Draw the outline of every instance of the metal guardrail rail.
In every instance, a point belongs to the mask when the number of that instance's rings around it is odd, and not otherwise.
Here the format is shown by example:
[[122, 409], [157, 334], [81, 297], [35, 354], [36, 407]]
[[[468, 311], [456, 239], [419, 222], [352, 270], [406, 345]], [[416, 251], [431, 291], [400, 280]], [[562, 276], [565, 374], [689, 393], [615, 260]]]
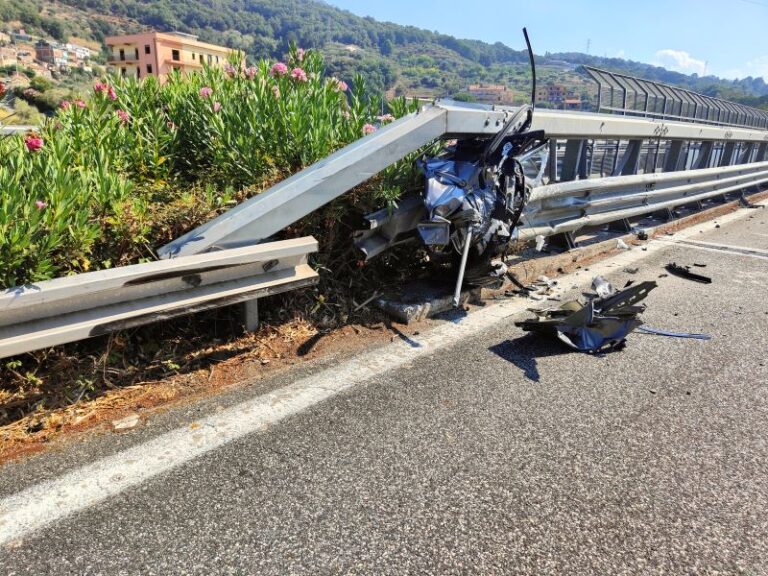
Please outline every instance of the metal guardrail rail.
[[582, 228], [607, 224], [654, 212], [669, 210], [768, 183], [768, 161], [753, 164], [668, 173], [655, 173], [573, 181], [542, 186], [534, 189], [521, 219], [519, 234], [520, 240], [528, 240], [538, 235], [549, 236], [566, 233], [572, 233]]
[[[161, 261], [63, 278], [0, 292], [0, 357], [70, 342], [174, 316], [245, 301], [247, 327], [252, 327], [257, 318], [258, 297], [314, 284], [318, 275], [307, 265], [307, 255], [317, 250], [316, 240], [309, 238], [259, 244], [279, 231], [366, 180], [393, 163], [437, 139], [465, 136], [493, 136], [516, 110], [441, 101], [401, 119], [348, 146], [163, 247]], [[752, 188], [768, 182], [768, 131], [758, 126], [737, 126], [626, 115], [536, 110], [531, 130], [544, 130], [549, 139], [549, 152], [532, 171], [544, 176], [532, 191], [518, 231], [521, 239], [554, 234], [569, 236], [582, 227], [603, 224]], [[381, 250], [419, 223], [419, 203], [411, 203], [409, 212], [395, 223], [390, 215], [378, 214], [362, 237], [372, 252]]]
[[[159, 249], [160, 257], [169, 258], [240, 246], [264, 240], [376, 174], [383, 169], [438, 138], [496, 134], [515, 109], [463, 104], [443, 100], [405, 117], [342, 149]], [[646, 118], [567, 111], [536, 110], [531, 130], [544, 130], [551, 141], [549, 181], [554, 182], [588, 177], [588, 167], [594, 165], [596, 142], [617, 150], [612, 175], [627, 175], [637, 173], [644, 148], [649, 141], [656, 145], [673, 143], [667, 156], [680, 163], [683, 153], [700, 158], [696, 168], [709, 167], [702, 159], [706, 155], [708, 163], [715, 144], [728, 147], [729, 154], [736, 153], [739, 160], [757, 161], [766, 157], [768, 131], [752, 127], [734, 127]]]
[[315, 284], [319, 276], [307, 263], [308, 254], [317, 251], [317, 242], [312, 236], [170, 260], [165, 260], [66, 277], [10, 289], [0, 293], [0, 358], [97, 336], [117, 330], [240, 302], [252, 303], [258, 298]]

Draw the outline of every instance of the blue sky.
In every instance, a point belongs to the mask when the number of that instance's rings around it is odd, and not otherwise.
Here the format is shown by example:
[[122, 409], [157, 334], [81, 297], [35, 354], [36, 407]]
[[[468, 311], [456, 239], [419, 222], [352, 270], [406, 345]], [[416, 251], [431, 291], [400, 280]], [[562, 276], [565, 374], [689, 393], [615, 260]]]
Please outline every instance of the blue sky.
[[590, 39], [590, 53], [603, 56], [616, 56], [664, 66], [685, 73], [707, 73], [729, 78], [761, 75], [768, 83], [768, 0], [646, 0], [642, 2], [600, 2], [593, 0], [474, 0], [463, 3], [435, 0], [325, 0], [330, 4], [363, 16], [434, 30], [456, 36], [493, 42], [500, 41], [514, 48], [523, 49], [524, 43], [520, 29], [527, 25], [535, 52], [586, 51]]

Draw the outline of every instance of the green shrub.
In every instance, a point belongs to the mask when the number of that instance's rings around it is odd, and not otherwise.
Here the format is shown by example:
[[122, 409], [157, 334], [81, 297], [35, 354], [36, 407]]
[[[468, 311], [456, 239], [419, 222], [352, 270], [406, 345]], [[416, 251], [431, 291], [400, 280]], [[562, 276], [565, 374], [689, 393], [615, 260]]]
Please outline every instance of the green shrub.
[[[337, 79], [324, 77], [322, 58], [317, 52], [292, 50], [285, 65], [262, 61], [256, 67], [230, 66], [226, 69], [207, 68], [190, 76], [172, 75], [163, 86], [153, 77], [142, 80], [112, 78], [95, 84], [90, 101], [62, 102], [62, 107], [37, 133], [6, 138], [0, 142], [0, 287], [10, 287], [75, 272], [130, 263], [153, 257], [153, 249], [235, 203], [325, 156], [370, 131], [382, 103], [367, 95], [362, 77], [356, 79], [351, 89]], [[366, 198], [356, 194], [348, 201], [382, 205], [393, 202], [399, 194], [398, 184], [412, 176], [407, 167], [388, 171], [384, 192], [370, 192]], [[402, 100], [389, 104], [396, 117], [414, 109]]]

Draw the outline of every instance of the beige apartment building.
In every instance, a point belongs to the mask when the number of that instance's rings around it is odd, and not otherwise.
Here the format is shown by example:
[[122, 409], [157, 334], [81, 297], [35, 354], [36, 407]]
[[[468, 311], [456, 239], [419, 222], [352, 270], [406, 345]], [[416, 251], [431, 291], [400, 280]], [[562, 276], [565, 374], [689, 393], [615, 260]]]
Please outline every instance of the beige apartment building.
[[173, 69], [187, 72], [202, 69], [204, 65], [215, 66], [223, 66], [236, 51], [223, 47], [198, 41], [196, 36], [177, 32], [164, 33], [156, 32], [147, 32], [138, 34], [108, 37], [106, 43], [110, 49], [109, 66], [123, 75], [141, 78], [148, 76], [157, 76], [162, 82]]

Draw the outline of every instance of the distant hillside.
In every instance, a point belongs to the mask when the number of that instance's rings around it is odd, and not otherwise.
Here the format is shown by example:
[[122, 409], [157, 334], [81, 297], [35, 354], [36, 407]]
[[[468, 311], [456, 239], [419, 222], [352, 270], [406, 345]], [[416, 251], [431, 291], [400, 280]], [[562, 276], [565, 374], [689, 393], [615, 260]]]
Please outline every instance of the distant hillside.
[[[303, 0], [156, 0], [152, 2], [132, 0], [0, 0], [0, 18], [21, 23], [28, 28], [42, 31], [59, 40], [71, 36], [98, 41], [111, 34], [145, 28], [182, 31], [196, 34], [205, 40], [244, 50], [251, 57], [280, 57], [290, 42], [323, 50], [331, 73], [349, 79], [356, 72], [364, 72], [374, 89], [413, 94], [443, 95], [460, 93], [471, 82], [503, 83], [513, 88], [523, 99], [530, 88], [527, 54], [499, 43], [492, 44], [445, 35], [411, 26], [404, 26], [361, 17], [319, 1]], [[577, 93], [589, 90], [584, 77], [575, 71], [580, 64], [588, 64], [685, 87], [711, 95], [760, 103], [759, 97], [768, 96], [768, 85], [760, 78], [748, 78], [736, 81], [682, 74], [651, 65], [615, 58], [604, 58], [578, 53], [548, 53], [537, 57], [542, 80], [566, 84]]]

